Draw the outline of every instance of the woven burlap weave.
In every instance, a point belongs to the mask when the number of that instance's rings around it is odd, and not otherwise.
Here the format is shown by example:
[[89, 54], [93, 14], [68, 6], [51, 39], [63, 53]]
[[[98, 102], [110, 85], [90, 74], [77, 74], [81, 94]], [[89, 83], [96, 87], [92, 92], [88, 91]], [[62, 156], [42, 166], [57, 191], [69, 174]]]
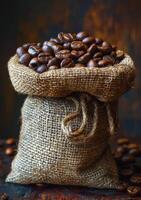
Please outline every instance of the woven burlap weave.
[[[98, 114], [99, 118], [94, 138], [90, 141], [92, 142], [77, 144], [70, 142], [66, 136], [62, 131], [61, 126], [62, 119], [71, 112], [75, 112], [75, 104], [71, 101], [64, 98], [47, 98], [27, 97], [22, 109], [22, 124], [18, 148], [18, 152], [12, 164], [12, 170], [6, 181], [25, 184], [34, 183], [48, 183], [61, 184], [80, 185], [101, 188], [115, 188], [118, 180], [116, 167], [111, 155], [110, 149], [108, 143], [109, 134], [108, 123], [106, 112], [106, 107], [99, 102], [95, 100], [98, 107]], [[77, 117], [72, 124], [72, 130], [80, 126], [81, 117]], [[86, 128], [86, 131], [91, 130], [93, 114], [89, 115], [89, 122]], [[93, 109], [90, 103], [90, 110]]]
[[127, 54], [125, 58], [119, 65], [99, 69], [75, 68], [54, 70], [46, 72], [42, 74], [38, 74], [25, 66], [18, 64], [16, 55], [10, 59], [8, 66], [11, 81], [16, 91], [23, 93], [28, 95], [22, 108], [22, 123], [17, 154], [12, 162], [11, 171], [6, 180], [7, 182], [11, 182], [24, 184], [35, 183], [48, 183], [72, 185], [79, 185], [100, 188], [116, 188], [118, 184], [118, 178], [116, 165], [112, 157], [109, 145], [109, 141], [110, 135], [114, 133], [117, 129], [117, 98], [133, 86], [135, 74], [135, 69], [132, 60]]

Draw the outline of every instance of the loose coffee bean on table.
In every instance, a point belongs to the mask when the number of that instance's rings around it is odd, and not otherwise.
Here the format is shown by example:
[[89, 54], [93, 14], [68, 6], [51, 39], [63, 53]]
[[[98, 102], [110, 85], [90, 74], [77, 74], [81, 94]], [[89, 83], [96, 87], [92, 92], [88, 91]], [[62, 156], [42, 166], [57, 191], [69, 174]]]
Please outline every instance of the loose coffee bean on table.
[[49, 70], [53, 70], [61, 68], [65, 68], [82, 67], [95, 68], [99, 68], [111, 66], [117, 66], [113, 64], [118, 64], [125, 56], [124, 51], [118, 50], [116, 46], [110, 43], [99, 38], [93, 36], [86, 32], [72, 33], [67, 33], [59, 32], [56, 38], [51, 38], [47, 41], [35, 43], [28, 43], [21, 46], [17, 48], [16, 53], [19, 59], [19, 63], [24, 65], [39, 73], [42, 73]]

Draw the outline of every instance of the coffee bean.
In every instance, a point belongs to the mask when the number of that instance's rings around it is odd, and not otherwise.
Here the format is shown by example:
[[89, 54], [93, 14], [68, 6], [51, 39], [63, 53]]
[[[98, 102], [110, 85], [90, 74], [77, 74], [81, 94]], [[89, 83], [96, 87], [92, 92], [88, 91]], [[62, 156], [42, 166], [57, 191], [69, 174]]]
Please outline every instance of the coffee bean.
[[69, 49], [69, 51], [71, 47], [71, 43], [69, 42], [65, 43], [63, 45], [65, 49]]
[[25, 50], [23, 47], [18, 47], [20, 48], [17, 48], [16, 52], [18, 56], [19, 57], [20, 57], [27, 52]]
[[98, 63], [98, 64], [100, 67], [104, 67], [111, 64], [111, 62], [107, 60], [100, 60]]
[[113, 51], [110, 53], [110, 57], [111, 55], [115, 60], [116, 58], [116, 53], [117, 52]]
[[60, 45], [56, 45], [58, 44], [54, 45], [53, 44], [52, 48], [54, 51], [54, 53], [56, 53], [64, 48]]
[[63, 33], [63, 41], [66, 42], [72, 42], [73, 40], [73, 39], [72, 35], [68, 33], [67, 35], [67, 33]]
[[51, 60], [52, 56], [49, 55], [51, 54], [47, 52], [45, 53], [40, 53], [38, 56], [38, 61], [43, 64], [47, 64], [50, 58]]
[[85, 65], [78, 63], [74, 65], [76, 66], [74, 67], [85, 67]]
[[116, 151], [122, 154], [122, 155], [128, 152], [128, 150], [127, 146], [123, 146], [125, 145], [117, 147]]
[[83, 43], [89, 45], [93, 43], [94, 41], [95, 43], [95, 38], [93, 37], [87, 37], [83, 39]]
[[36, 70], [36, 72], [41, 73], [45, 72], [46, 70], [47, 72], [47, 66], [45, 64], [41, 64], [43, 65], [38, 66]]
[[74, 58], [78, 58], [86, 53], [84, 52], [86, 51], [81, 50], [77, 51], [78, 50], [72, 50], [71, 53], [72, 57]]
[[138, 196], [141, 192], [141, 188], [138, 186], [129, 186], [127, 189], [128, 194], [132, 197], [134, 197]]
[[97, 45], [101, 45], [103, 41], [103, 40], [99, 38], [95, 38], [95, 44]]
[[32, 68], [36, 68], [38, 66], [39, 62], [37, 58], [35, 57], [34, 59], [33, 57], [29, 63], [29, 67]]
[[130, 155], [126, 155], [122, 157], [122, 162], [125, 163], [133, 163], [135, 160], [136, 159], [132, 156]]
[[123, 192], [127, 190], [128, 184], [124, 182], [123, 182], [119, 183], [119, 184], [116, 189], [120, 192]]
[[130, 178], [130, 182], [133, 184], [137, 185], [141, 185], [141, 175], [140, 174], [138, 175], [134, 175]]
[[6, 140], [6, 144], [11, 145], [15, 144], [15, 139], [13, 138], [9, 138]]
[[135, 143], [131, 143], [129, 144], [128, 145], [128, 149], [139, 149], [141, 147], [137, 144]]
[[55, 65], [55, 66], [59, 66], [60, 64], [60, 60], [55, 57], [51, 59], [50, 59], [47, 66], [49, 67]]
[[122, 152], [118, 152], [116, 151], [114, 155], [115, 160], [120, 161], [121, 161], [123, 155]]
[[93, 58], [100, 58], [104, 55], [100, 52], [98, 52], [94, 54]]
[[104, 54], [108, 54], [111, 53], [112, 49], [112, 47], [110, 46], [99, 46], [97, 47], [99, 51], [100, 51]]
[[103, 40], [102, 46], [105, 47], [111, 47], [111, 46], [108, 42], [104, 41]]
[[53, 52], [53, 50], [50, 46], [44, 45], [42, 48], [43, 52], [47, 53], [51, 53], [49, 54], [51, 55], [55, 54]]
[[28, 53], [32, 56], [36, 56], [40, 53], [41, 49], [39, 47], [31, 46], [30, 46], [28, 50]]
[[97, 58], [93, 58], [93, 60], [97, 63], [103, 58], [99, 57]]
[[8, 200], [9, 198], [7, 193], [4, 193], [0, 194], [0, 200]]
[[54, 65], [49, 67], [48, 66], [48, 70], [54, 70], [59, 68], [60, 67]]
[[124, 52], [120, 50], [119, 50], [117, 51], [116, 52], [116, 57], [120, 62], [124, 57]]
[[88, 37], [88, 33], [84, 32], [80, 32], [78, 33], [77, 33], [76, 37], [78, 40], [82, 40], [87, 37]]
[[129, 177], [133, 174], [133, 170], [130, 168], [126, 168], [128, 169], [123, 169], [120, 171], [120, 175], [124, 177]]
[[58, 34], [58, 39], [62, 42], [64, 42], [63, 32], [62, 32]]
[[51, 38], [50, 41], [55, 43], [56, 44], [61, 44], [60, 40], [57, 38]]
[[94, 54], [97, 50], [97, 46], [94, 44], [93, 44], [88, 48], [87, 52], [91, 54]]
[[96, 63], [92, 58], [87, 64], [87, 67], [93, 68], [94, 67], [98, 67], [97, 61]]
[[120, 145], [129, 144], [129, 140], [126, 138], [120, 138], [117, 140], [117, 144]]
[[56, 57], [61, 60], [62, 59], [72, 57], [71, 54], [72, 53], [68, 50], [62, 50], [58, 52], [55, 54]]
[[19, 63], [22, 64], [27, 65], [27, 67], [31, 59], [31, 56], [30, 55], [26, 53], [27, 54], [23, 54], [19, 59]]
[[129, 152], [129, 154], [135, 156], [136, 157], [141, 156], [141, 149], [130, 149]]
[[84, 42], [78, 41], [73, 41], [71, 44], [71, 48], [75, 50], [85, 50], [86, 48], [86, 46], [82, 43]]
[[37, 43], [37, 47], [41, 48], [42, 47], [42, 43], [38, 42], [40, 43]]
[[85, 54], [80, 57], [79, 56], [78, 62], [80, 62], [82, 64], [86, 64], [89, 60], [91, 57], [92, 56], [88, 53]]
[[10, 147], [8, 147], [7, 149], [6, 147], [5, 154], [11, 156], [14, 154], [14, 149]]
[[25, 50], [26, 52], [28, 49], [31, 45], [35, 45], [35, 43], [27, 43], [22, 46]]
[[74, 63], [72, 59], [70, 58], [66, 58], [64, 59], [63, 59], [61, 63], [61, 67], [68, 68], [74, 67]]
[[111, 56], [109, 55], [105, 55], [104, 57], [103, 55], [103, 60], [109, 61], [109, 64], [113, 65], [115, 63], [115, 59]]

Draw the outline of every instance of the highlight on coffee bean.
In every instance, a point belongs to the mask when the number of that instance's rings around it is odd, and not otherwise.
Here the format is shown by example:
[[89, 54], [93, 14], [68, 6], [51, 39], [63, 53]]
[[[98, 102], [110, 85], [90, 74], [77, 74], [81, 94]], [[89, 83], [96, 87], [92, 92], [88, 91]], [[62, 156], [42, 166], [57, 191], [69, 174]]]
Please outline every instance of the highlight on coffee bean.
[[39, 73], [45, 72], [49, 70], [53, 70], [61, 68], [83, 67], [92, 68], [99, 67], [99, 68], [103, 67], [107, 67], [112, 65], [117, 64], [124, 58], [124, 51], [118, 50], [116, 46], [111, 44], [110, 43], [99, 38], [94, 37], [85, 32], [73, 33], [66, 33], [60, 32], [56, 38], [52, 38], [48, 41], [44, 41], [43, 43], [31, 43], [25, 44], [17, 49], [16, 53], [19, 58], [19, 63], [24, 65], [30, 68]]

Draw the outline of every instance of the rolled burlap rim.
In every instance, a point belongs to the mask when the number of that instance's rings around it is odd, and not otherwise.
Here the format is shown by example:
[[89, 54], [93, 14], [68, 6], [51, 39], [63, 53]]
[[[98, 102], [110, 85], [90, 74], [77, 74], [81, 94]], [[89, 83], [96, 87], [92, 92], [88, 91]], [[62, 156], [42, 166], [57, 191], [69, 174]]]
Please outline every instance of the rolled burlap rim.
[[130, 56], [126, 54], [124, 59], [118, 64], [117, 64], [103, 68], [89, 68], [85, 67], [69, 68], [63, 68], [55, 70], [52, 70], [39, 74], [28, 67], [25, 66], [18, 63], [18, 59], [17, 55], [13, 56], [8, 63], [8, 68], [11, 81], [16, 91], [20, 93], [29, 95], [33, 96], [48, 97], [60, 97], [67, 96], [74, 92], [86, 92], [94, 96], [101, 101], [111, 101], [116, 99], [128, 90], [133, 87], [134, 83], [135, 73], [135, 69], [134, 64]]

